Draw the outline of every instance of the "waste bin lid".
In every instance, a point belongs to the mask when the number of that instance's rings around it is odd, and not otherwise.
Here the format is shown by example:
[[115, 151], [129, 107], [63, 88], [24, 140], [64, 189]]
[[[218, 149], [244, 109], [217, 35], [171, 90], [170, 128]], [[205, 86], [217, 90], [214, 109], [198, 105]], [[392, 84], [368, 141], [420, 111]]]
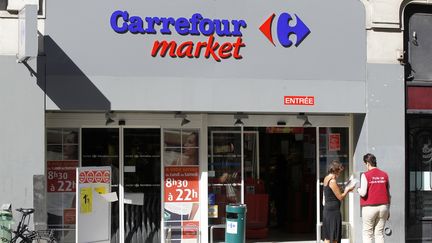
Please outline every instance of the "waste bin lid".
[[4, 218], [5, 217], [9, 219], [10, 218], [11, 220], [12, 216], [12, 213], [8, 211], [0, 211], [0, 217]]
[[229, 213], [233, 213], [244, 214], [246, 211], [246, 205], [244, 204], [229, 204], [227, 205], [226, 206], [226, 212]]

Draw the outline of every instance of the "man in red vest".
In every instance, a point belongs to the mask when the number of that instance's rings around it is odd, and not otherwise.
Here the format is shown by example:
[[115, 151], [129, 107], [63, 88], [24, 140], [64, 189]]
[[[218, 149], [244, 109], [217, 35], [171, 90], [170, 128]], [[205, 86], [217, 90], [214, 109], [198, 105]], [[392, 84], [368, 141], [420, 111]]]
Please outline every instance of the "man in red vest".
[[363, 161], [367, 167], [367, 171], [361, 175], [361, 185], [357, 192], [360, 194], [360, 204], [362, 208], [363, 236], [363, 243], [373, 242], [378, 243], [384, 242], [384, 235], [383, 233], [385, 224], [390, 215], [389, 210], [390, 203], [389, 180], [387, 173], [377, 168], [376, 157], [372, 154], [369, 153], [363, 156]]

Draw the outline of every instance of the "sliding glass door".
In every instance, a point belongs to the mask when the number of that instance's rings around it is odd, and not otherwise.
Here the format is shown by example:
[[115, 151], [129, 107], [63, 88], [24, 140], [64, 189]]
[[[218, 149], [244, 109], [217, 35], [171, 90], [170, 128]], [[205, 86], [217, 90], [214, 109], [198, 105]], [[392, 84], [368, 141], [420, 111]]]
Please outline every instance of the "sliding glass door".
[[130, 243], [149, 242], [160, 242], [160, 217], [161, 213], [160, 209], [161, 187], [160, 183], [161, 167], [161, 158], [160, 153], [161, 139], [160, 129], [142, 128], [121, 128], [82, 128], [82, 157], [81, 155], [82, 166], [111, 166], [112, 172], [112, 191], [117, 193], [119, 200], [111, 204], [111, 242], [126, 242]]

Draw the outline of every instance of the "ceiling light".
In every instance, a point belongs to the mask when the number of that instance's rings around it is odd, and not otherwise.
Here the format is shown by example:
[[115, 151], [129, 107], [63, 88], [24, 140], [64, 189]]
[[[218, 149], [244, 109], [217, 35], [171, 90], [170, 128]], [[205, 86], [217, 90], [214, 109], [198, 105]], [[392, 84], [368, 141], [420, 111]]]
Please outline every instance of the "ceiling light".
[[234, 126], [243, 126], [244, 124], [242, 120], [240, 119], [236, 119], [235, 124], [234, 122]]
[[303, 122], [303, 127], [311, 127], [312, 125], [313, 124], [309, 121], [307, 116], [306, 116], [304, 124]]
[[107, 111], [105, 114], [106, 121], [105, 125], [109, 125], [115, 122], [112, 118], [114, 116], [114, 112], [112, 111]]
[[186, 124], [190, 123], [190, 119], [189, 121], [186, 117], [188, 116], [186, 114], [179, 112], [175, 114], [175, 118], [182, 118], [181, 125], [182, 126], [186, 125]]
[[302, 126], [305, 127], [311, 127], [312, 125], [312, 124], [309, 120], [307, 115], [304, 113], [298, 113], [300, 114], [296, 117], [299, 119], [305, 120], [304, 121], [304, 122]]
[[238, 113], [234, 115], [234, 119], [236, 119], [234, 125], [235, 126], [243, 126], [244, 124], [245, 123], [241, 120], [243, 119], [247, 119], [248, 117], [249, 116], [241, 113]]

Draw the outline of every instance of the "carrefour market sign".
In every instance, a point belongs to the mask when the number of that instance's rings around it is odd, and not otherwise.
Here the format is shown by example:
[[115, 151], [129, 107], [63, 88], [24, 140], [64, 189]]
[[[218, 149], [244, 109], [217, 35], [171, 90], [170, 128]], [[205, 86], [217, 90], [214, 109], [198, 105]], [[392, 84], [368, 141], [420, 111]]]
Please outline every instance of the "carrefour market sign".
[[[116, 32], [120, 34], [131, 33], [131, 34], [172, 35], [174, 31], [175, 34], [183, 36], [205, 36], [208, 38], [204, 41], [186, 41], [178, 44], [175, 40], [158, 40], [154, 41], [153, 46], [150, 52], [153, 57], [159, 56], [164, 57], [168, 54], [172, 58], [178, 57], [199, 58], [203, 56], [206, 58], [211, 58], [219, 62], [223, 59], [233, 58], [236, 59], [242, 59], [241, 51], [246, 45], [243, 41], [242, 37], [243, 35], [242, 30], [247, 27], [246, 21], [241, 19], [213, 19], [205, 18], [202, 14], [198, 13], [193, 14], [190, 18], [180, 17], [176, 18], [170, 17], [148, 17], [132, 16], [126, 11], [117, 10], [112, 13], [110, 20], [111, 28]], [[298, 46], [303, 39], [311, 32], [297, 15], [295, 26], [290, 26], [289, 22], [293, 19], [288, 13], [284, 13], [279, 16], [277, 24], [277, 36], [282, 46], [289, 47], [293, 44], [289, 39], [290, 35], [295, 34], [297, 39], [295, 45]], [[259, 28], [269, 41], [274, 45], [271, 29], [272, 24], [275, 14], [272, 14]]]
[[[244, 20], [208, 19], [197, 13], [193, 14], [189, 19], [182, 17], [175, 19], [171, 17], [148, 17], [142, 18], [138, 16], [129, 16], [129, 12], [117, 10], [111, 15], [111, 26], [114, 31], [122, 34], [128, 32], [134, 34], [154, 34], [171, 35], [173, 31], [180, 35], [187, 36], [185, 35], [197, 36], [201, 35], [208, 36], [207, 41], [199, 41], [195, 43], [192, 41], [187, 41], [182, 43], [178, 43], [174, 40], [170, 41], [164, 40], [154, 42], [151, 52], [151, 56], [155, 57], [159, 55], [163, 58], [167, 53], [171, 57], [180, 57], [199, 58], [201, 55], [207, 58], [211, 57], [217, 61], [229, 58], [242, 59], [240, 52], [245, 45], [242, 40], [242, 28], [246, 28], [247, 24]], [[215, 34], [219, 37], [236, 37], [235, 42], [226, 41], [221, 43], [215, 38]]]

